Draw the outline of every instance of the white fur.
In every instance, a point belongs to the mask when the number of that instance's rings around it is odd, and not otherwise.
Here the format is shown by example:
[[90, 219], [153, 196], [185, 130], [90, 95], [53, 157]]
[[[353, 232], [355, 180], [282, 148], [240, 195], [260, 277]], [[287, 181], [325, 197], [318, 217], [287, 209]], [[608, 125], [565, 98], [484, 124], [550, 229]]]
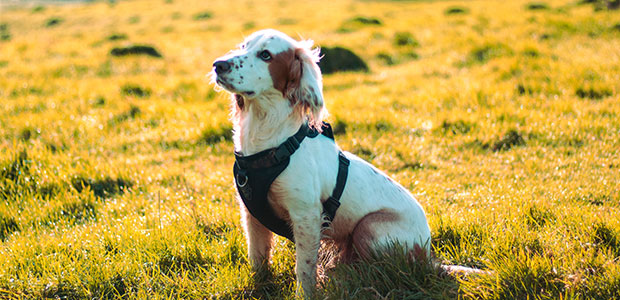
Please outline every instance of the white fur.
[[[350, 161], [349, 174], [339, 208], [329, 230], [321, 232], [322, 216], [322, 202], [330, 196], [335, 186], [338, 167], [338, 147], [332, 140], [320, 135], [315, 138], [306, 138], [292, 157], [288, 166], [272, 184], [268, 197], [270, 203], [279, 215], [290, 221], [296, 241], [296, 270], [298, 286], [302, 288], [305, 296], [310, 296], [315, 286], [317, 256], [321, 239], [330, 239], [343, 249], [356, 249], [363, 257], [370, 252], [397, 242], [411, 249], [417, 244], [429, 253], [430, 241], [430, 230], [422, 207], [404, 187], [390, 179], [387, 175], [351, 153], [345, 152]], [[325, 112], [320, 72], [316, 64], [318, 51], [310, 49], [312, 41], [298, 42], [275, 30], [261, 30], [249, 36], [240, 48], [219, 59], [238, 63], [245, 60], [242, 67], [234, 68], [227, 74], [214, 75], [216, 83], [233, 94], [233, 117], [235, 149], [245, 155], [250, 155], [279, 145], [296, 132], [303, 122], [320, 123]], [[285, 50], [303, 48], [303, 71], [301, 87], [312, 86], [320, 107], [304, 106], [303, 101], [292, 104], [288, 97], [274, 87], [268, 71], [268, 63], [257, 58], [257, 53], [266, 49], [275, 54]], [[272, 233], [251, 216], [241, 201], [240, 207], [247, 239], [249, 259], [253, 266], [258, 268], [268, 260], [272, 237]], [[237, 106], [235, 99], [240, 95], [243, 99], [243, 109]]]

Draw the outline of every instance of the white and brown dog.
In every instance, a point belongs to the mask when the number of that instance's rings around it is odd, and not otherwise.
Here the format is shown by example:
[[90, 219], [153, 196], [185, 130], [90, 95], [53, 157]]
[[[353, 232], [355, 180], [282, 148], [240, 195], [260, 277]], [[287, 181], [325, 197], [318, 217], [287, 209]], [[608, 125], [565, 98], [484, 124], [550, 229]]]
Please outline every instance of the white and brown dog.
[[[331, 239], [342, 251], [342, 255], [349, 258], [355, 255], [364, 257], [396, 242], [408, 248], [421, 247], [430, 253], [430, 229], [423, 209], [409, 191], [370, 164], [350, 153], [344, 152], [350, 161], [348, 177], [344, 191], [340, 200], [341, 204], [328, 230], [322, 230], [322, 202], [330, 196], [335, 186], [339, 163], [339, 148], [330, 138], [320, 135], [315, 138], [305, 139], [296, 152], [290, 158], [290, 163], [271, 185], [268, 195], [269, 203], [278, 216], [288, 222], [294, 234], [296, 249], [296, 270], [298, 285], [306, 296], [310, 295], [315, 287], [317, 258], [321, 239]], [[318, 49], [311, 49], [312, 41], [297, 41], [282, 33], [274, 30], [261, 30], [251, 35], [236, 49], [215, 61], [212, 75], [217, 84], [233, 95], [232, 114], [235, 150], [242, 155], [247, 156], [278, 146], [295, 134], [305, 121], [313, 128], [320, 130], [323, 117], [326, 113], [322, 89], [322, 77], [317, 64], [319, 60]], [[247, 208], [241, 203], [242, 218], [247, 239], [249, 260], [254, 267], [258, 268], [268, 261], [273, 234], [248, 212]]]

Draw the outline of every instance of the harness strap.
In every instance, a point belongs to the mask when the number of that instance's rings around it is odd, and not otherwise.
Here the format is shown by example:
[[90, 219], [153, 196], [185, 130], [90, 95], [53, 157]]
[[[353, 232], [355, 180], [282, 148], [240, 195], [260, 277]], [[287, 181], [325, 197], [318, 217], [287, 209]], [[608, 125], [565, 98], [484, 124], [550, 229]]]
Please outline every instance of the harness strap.
[[[250, 213], [263, 225], [273, 232], [294, 241], [293, 232], [288, 222], [278, 217], [268, 203], [267, 194], [272, 183], [288, 165], [291, 157], [300, 146], [305, 137], [314, 138], [320, 133], [310, 128], [307, 124], [303, 124], [297, 132], [277, 147], [265, 150], [249, 156], [244, 156], [240, 153], [235, 152], [236, 159], [233, 169], [236, 186], [243, 202]], [[345, 187], [348, 175], [349, 161], [340, 150], [338, 151], [339, 163], [336, 184], [331, 196], [322, 203], [323, 210], [326, 220], [322, 227], [329, 227], [330, 222], [335, 218], [336, 212], [340, 205], [340, 199]], [[323, 123], [321, 134], [334, 141], [333, 131], [328, 123]]]
[[244, 156], [240, 153], [235, 152], [236, 161], [241, 169], [257, 169], [268, 168], [278, 164], [289, 158], [299, 147], [302, 141], [308, 136], [312, 138], [319, 134], [312, 130], [305, 124], [300, 127], [300, 129], [292, 136], [291, 136], [284, 142], [277, 147], [265, 150], [249, 156]]
[[306, 126], [302, 126], [298, 132], [294, 135], [288, 138], [286, 141], [276, 148], [274, 155], [274, 158], [277, 164], [278, 163], [285, 159], [290, 157], [300, 146], [301, 142], [303, 141], [307, 134]]
[[350, 162], [344, 155], [340, 150], [339, 152], [339, 163], [336, 184], [333, 191], [331, 196], [323, 203], [323, 211], [326, 217], [329, 222], [323, 223], [323, 227], [328, 227], [330, 222], [335, 218], [336, 212], [340, 205], [340, 199], [344, 190], [346, 183], [348, 175], [348, 169]]

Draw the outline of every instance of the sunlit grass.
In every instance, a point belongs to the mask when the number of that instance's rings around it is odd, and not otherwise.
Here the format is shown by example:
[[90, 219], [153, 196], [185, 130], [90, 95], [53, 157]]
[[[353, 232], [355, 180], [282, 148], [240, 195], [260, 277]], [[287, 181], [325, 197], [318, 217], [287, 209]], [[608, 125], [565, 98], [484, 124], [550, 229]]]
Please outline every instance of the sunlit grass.
[[[435, 261], [481, 268], [492, 272], [463, 278], [450, 277], [425, 260], [414, 261], [407, 255], [378, 256], [370, 262], [337, 266], [322, 273], [317, 298], [411, 298], [558, 299], [620, 298], [620, 51], [620, 15], [597, 4], [579, 4], [575, 1], [325, 1], [311, 2], [181, 1], [158, 0], [13, 7], [2, 3], [0, 11], [0, 298], [217, 298], [294, 298], [294, 244], [277, 239], [270, 269], [254, 274], [248, 266], [231, 173], [233, 159], [227, 95], [216, 93], [206, 76], [215, 58], [227, 52], [254, 30], [271, 27], [299, 38], [312, 38], [318, 45], [348, 48], [365, 60], [370, 72], [328, 74], [324, 77], [325, 97], [339, 145], [376, 165], [413, 192], [426, 210], [432, 232]], [[133, 46], [153, 47], [161, 56], [145, 54], [115, 56], [112, 49]]]

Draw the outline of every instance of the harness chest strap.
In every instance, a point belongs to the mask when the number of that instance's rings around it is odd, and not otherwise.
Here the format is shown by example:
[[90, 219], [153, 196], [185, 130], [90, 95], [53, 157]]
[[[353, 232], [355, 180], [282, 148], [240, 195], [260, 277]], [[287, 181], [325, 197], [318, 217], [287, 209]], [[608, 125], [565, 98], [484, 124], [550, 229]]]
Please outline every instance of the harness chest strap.
[[[236, 161], [233, 169], [237, 189], [247, 209], [260, 223], [273, 232], [294, 241], [294, 236], [289, 224], [284, 220], [278, 217], [268, 202], [267, 195], [269, 188], [277, 176], [288, 166], [290, 159], [306, 136], [313, 138], [319, 135], [318, 131], [310, 129], [307, 124], [303, 124], [297, 133], [289, 138], [278, 147], [265, 150], [250, 156], [245, 156], [235, 153]], [[331, 196], [323, 204], [323, 212], [327, 220], [322, 226], [327, 227], [334, 218], [337, 210], [340, 205], [340, 198], [344, 190], [348, 174], [349, 160], [339, 150], [339, 164], [336, 184]], [[334, 141], [333, 132], [330, 125], [324, 122], [322, 134]]]
[[[348, 175], [348, 169], [350, 162], [344, 155], [340, 150], [339, 153], [339, 163], [336, 184], [333, 191], [331, 196], [323, 203], [323, 211], [327, 218], [330, 223], [335, 217], [336, 211], [340, 205], [340, 197], [341, 197], [345, 187]], [[325, 227], [330, 226], [327, 222], [322, 224]]]

